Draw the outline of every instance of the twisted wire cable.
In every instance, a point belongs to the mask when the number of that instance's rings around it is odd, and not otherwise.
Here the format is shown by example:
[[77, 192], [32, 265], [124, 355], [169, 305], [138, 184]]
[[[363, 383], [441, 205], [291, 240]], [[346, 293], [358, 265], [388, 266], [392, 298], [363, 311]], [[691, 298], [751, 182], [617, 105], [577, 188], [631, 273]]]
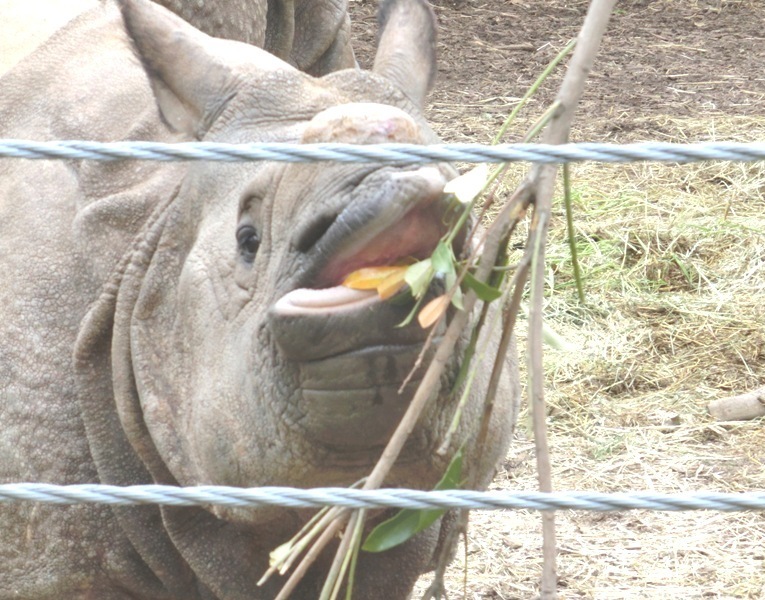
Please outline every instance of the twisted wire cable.
[[355, 508], [464, 509], [494, 510], [498, 509], [616, 511], [632, 510], [669, 511], [711, 510], [730, 512], [735, 511], [765, 511], [765, 492], [732, 493], [700, 492], [665, 494], [650, 492], [605, 493], [573, 491], [552, 493], [496, 491], [481, 492], [468, 490], [423, 491], [397, 488], [374, 490], [339, 488], [304, 489], [279, 487], [243, 488], [216, 486], [179, 487], [159, 485], [142, 485], [123, 487], [96, 484], [62, 485], [35, 483], [0, 484], [0, 503], [27, 501], [61, 504], [93, 503], [119, 505], [159, 504], [173, 506], [223, 505], [233, 507], [282, 506], [296, 508], [335, 506]]
[[619, 145], [596, 143], [573, 143], [558, 145], [534, 144], [502, 144], [491, 146], [476, 144], [445, 144], [435, 145], [393, 144], [359, 145], [334, 143], [316, 144], [259, 143], [235, 144], [205, 142], [165, 143], [132, 141], [103, 143], [77, 140], [71, 141], [40, 142], [12, 139], [0, 139], [0, 157], [34, 159], [82, 159], [106, 161], [123, 160], [153, 160], [164, 161], [197, 160], [232, 162], [265, 160], [288, 162], [326, 161], [343, 162], [369, 162], [397, 164], [444, 162], [510, 162], [559, 163], [589, 161], [616, 163], [644, 161], [682, 163], [715, 160], [746, 162], [765, 160], [765, 143], [712, 142], [691, 144], [679, 144], [650, 142]]

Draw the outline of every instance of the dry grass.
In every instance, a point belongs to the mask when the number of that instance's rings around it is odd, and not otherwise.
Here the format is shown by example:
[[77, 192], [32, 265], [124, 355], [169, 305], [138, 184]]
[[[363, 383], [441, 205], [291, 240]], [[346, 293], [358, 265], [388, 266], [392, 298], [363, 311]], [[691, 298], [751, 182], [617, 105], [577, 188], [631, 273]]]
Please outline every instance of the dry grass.
[[[673, 166], [649, 163], [613, 166], [586, 163], [572, 168], [577, 242], [587, 294], [587, 306], [579, 305], [573, 285], [562, 208], [559, 202], [548, 250], [547, 322], [576, 347], [570, 352], [546, 350], [547, 398], [555, 485], [559, 489], [610, 491], [647, 490], [665, 492], [710, 490], [734, 492], [765, 489], [765, 432], [761, 422], [722, 424], [712, 422], [705, 411], [709, 400], [746, 391], [765, 382], [765, 268], [765, 164], [712, 163]], [[562, 598], [765, 598], [765, 518], [757, 513], [680, 512], [676, 513], [639, 512], [610, 514], [563, 512], [558, 514], [560, 592]], [[532, 598], [540, 574], [541, 540], [538, 514], [522, 512], [474, 512], [468, 542], [468, 598]], [[665, 119], [645, 125], [647, 130], [665, 131], [664, 139], [679, 142], [704, 139], [765, 140], [765, 118], [716, 118], [699, 121]], [[521, 420], [517, 441], [495, 483], [496, 489], [535, 490], [533, 447], [527, 418]], [[447, 576], [451, 597], [462, 597], [463, 545]]]
[[[762, 421], [721, 425], [708, 418], [708, 401], [746, 391], [765, 383], [765, 165], [716, 162], [676, 166], [649, 163], [614, 166], [585, 163], [572, 167], [577, 244], [584, 273], [588, 305], [579, 305], [573, 285], [562, 210], [558, 202], [548, 252], [547, 322], [577, 348], [570, 352], [545, 350], [550, 441], [556, 488], [603, 491], [655, 490], [664, 492], [701, 490], [740, 491], [765, 489], [765, 432]], [[572, 131], [573, 141], [765, 141], [765, 88], [762, 27], [765, 5], [761, 0], [621, 0], [617, 6]], [[765, 598], [765, 518], [761, 513], [665, 512], [612, 513], [558, 512], [560, 596], [568, 599]], [[434, 0], [440, 21], [439, 77], [426, 115], [445, 141], [488, 143], [523, 93], [562, 46], [578, 31], [588, 0]], [[467, 548], [467, 598], [530, 599], [536, 595], [541, 561], [540, 518], [535, 512], [473, 512]], [[532, 490], [537, 488], [528, 417], [520, 421], [517, 439], [493, 485], [498, 489]], [[358, 0], [354, 19], [362, 61], [371, 61], [373, 2]], [[518, 141], [533, 118], [551, 101], [560, 79], [558, 72], [535, 99], [507, 141]], [[464, 545], [446, 576], [451, 599], [463, 598]], [[526, 171], [515, 166], [506, 186], [511, 190]]]

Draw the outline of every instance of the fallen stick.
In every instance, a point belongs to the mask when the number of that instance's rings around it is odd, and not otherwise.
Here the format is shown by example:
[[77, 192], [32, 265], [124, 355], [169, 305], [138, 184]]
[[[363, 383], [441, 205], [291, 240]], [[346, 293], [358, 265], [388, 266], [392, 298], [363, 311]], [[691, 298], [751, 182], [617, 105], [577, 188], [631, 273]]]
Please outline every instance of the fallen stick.
[[711, 415], [718, 421], [726, 421], [747, 420], [765, 416], [765, 386], [756, 390], [743, 394], [715, 400], [709, 403], [708, 408]]

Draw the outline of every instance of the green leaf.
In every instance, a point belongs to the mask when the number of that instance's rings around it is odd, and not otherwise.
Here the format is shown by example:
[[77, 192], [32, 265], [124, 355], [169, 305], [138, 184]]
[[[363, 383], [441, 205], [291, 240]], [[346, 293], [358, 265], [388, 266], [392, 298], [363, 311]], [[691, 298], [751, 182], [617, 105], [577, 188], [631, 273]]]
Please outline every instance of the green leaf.
[[451, 288], [455, 286], [457, 279], [456, 270], [445, 274], [445, 286], [447, 291], [451, 290]]
[[412, 264], [408, 269], [405, 276], [405, 281], [409, 286], [415, 298], [421, 298], [426, 292], [434, 274], [432, 263], [430, 258]]
[[486, 302], [490, 302], [496, 300], [502, 295], [501, 291], [478, 280], [469, 272], [467, 272], [463, 280], [466, 286], [474, 291], [480, 299]]
[[459, 310], [464, 310], [463, 298], [462, 291], [459, 287], [455, 287], [453, 295], [451, 299], [451, 303]]
[[405, 287], [392, 297], [385, 301], [391, 304], [397, 306], [403, 306], [413, 304], [415, 300], [411, 292], [410, 288]]
[[362, 550], [369, 552], [382, 552], [405, 542], [417, 533], [420, 520], [419, 511], [411, 510], [402, 510], [393, 517], [376, 526], [370, 533], [362, 546]]
[[413, 307], [405, 319], [400, 323], [396, 325], [397, 328], [401, 328], [405, 327], [410, 324], [416, 315], [421, 305], [424, 298], [424, 295], [417, 299]]
[[451, 461], [444, 475], [434, 488], [435, 491], [459, 488], [463, 484], [462, 477], [463, 449], [460, 448]]
[[446, 274], [454, 272], [454, 260], [451, 248], [442, 240], [437, 244], [431, 258], [433, 270], [437, 273]]
[[446, 273], [445, 278], [446, 290], [449, 291], [454, 290], [452, 295], [451, 302], [458, 310], [464, 310], [462, 290], [458, 287], [455, 287], [457, 279], [457, 275], [455, 270], [450, 271], [452, 272]]
[[[405, 509], [400, 511], [393, 517], [377, 525], [370, 533], [362, 546], [362, 550], [369, 552], [382, 552], [406, 542], [418, 533], [432, 525], [447, 509], [425, 509], [421, 510]], [[443, 477], [433, 489], [437, 490], [454, 489], [459, 487], [461, 483], [461, 477], [463, 453], [461, 447], [450, 463]]]

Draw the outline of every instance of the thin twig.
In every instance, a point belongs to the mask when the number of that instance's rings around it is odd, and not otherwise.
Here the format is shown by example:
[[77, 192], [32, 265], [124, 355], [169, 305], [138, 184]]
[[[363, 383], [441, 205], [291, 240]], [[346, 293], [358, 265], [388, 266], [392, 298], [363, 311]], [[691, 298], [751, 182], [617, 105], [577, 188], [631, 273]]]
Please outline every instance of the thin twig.
[[503, 308], [503, 315], [502, 332], [491, 374], [484, 404], [484, 409], [476, 445], [479, 452], [487, 440], [494, 406], [494, 401], [499, 382], [511, 340], [513, 336], [516, 319], [519, 311], [529, 267], [528, 261], [524, 255], [524, 259], [519, 265], [512, 279], [507, 286], [514, 291], [510, 300]]
[[[497, 257], [528, 207], [530, 199], [530, 188], [524, 184], [517, 188], [512, 197], [505, 205], [495, 219], [494, 223], [484, 231], [478, 247], [488, 246], [493, 249], [491, 259], [492, 265], [496, 265]], [[463, 397], [457, 407], [450, 426], [441, 445], [437, 451], [438, 455], [445, 455], [451, 442], [452, 437], [457, 428], [461, 410], [464, 408], [464, 391]], [[487, 430], [493, 409], [493, 395], [487, 395], [485, 399], [484, 411], [479, 431]], [[483, 306], [478, 323], [474, 329], [474, 336], [484, 325], [488, 312], [488, 303]], [[476, 344], [470, 356], [465, 356], [462, 360], [480, 361], [483, 356], [483, 351], [476, 355], [477, 340], [470, 340]], [[481, 443], [486, 440], [479, 435], [474, 449], [477, 458], [483, 455]], [[469, 385], [471, 377], [478, 367], [478, 363], [470, 365], [473, 370], [464, 379], [465, 385]], [[480, 460], [476, 458], [472, 473], [481, 472]], [[471, 256], [465, 268], [461, 272], [457, 282], [460, 283], [470, 265]], [[484, 252], [480, 258], [481, 264], [488, 259], [488, 253]], [[497, 354], [497, 360], [502, 361], [503, 355]], [[490, 283], [491, 272], [485, 282]], [[473, 487], [472, 479], [468, 486]]]
[[[550, 459], [546, 436], [546, 412], [544, 398], [542, 347], [542, 299], [544, 287], [544, 246], [546, 239], [546, 229], [551, 213], [551, 204], [557, 167], [553, 165], [539, 165], [532, 170], [531, 176], [536, 190], [533, 233], [535, 253], [531, 276], [532, 280], [532, 296], [529, 317], [529, 350], [530, 396], [535, 429], [535, 440], [540, 491], [552, 491]], [[582, 95], [587, 77], [591, 69], [612, 10], [616, 0], [592, 0], [577, 40], [577, 45], [556, 99], [560, 104], [560, 108], [553, 117], [543, 139], [544, 143], [559, 144], [567, 142], [576, 107]], [[556, 580], [554, 518], [553, 513], [543, 513], [543, 552], [544, 560], [540, 594], [543, 599], [556, 598]]]
[[[356, 556], [360, 545], [360, 540], [366, 516], [366, 508], [353, 512], [349, 520], [342, 540], [321, 592], [320, 600], [336, 600], [339, 594], [349, 565], [353, 556]], [[347, 591], [349, 596], [352, 590], [349, 582]]]
[[[530, 402], [534, 435], [538, 478], [540, 491], [552, 492], [551, 466], [547, 441], [546, 410], [544, 399], [544, 378], [542, 352], [542, 298], [544, 291], [544, 247], [548, 222], [548, 213], [535, 211], [531, 237], [533, 241], [530, 247], [532, 254], [531, 279], [531, 305], [529, 313], [528, 364], [530, 384]], [[542, 513], [543, 549], [543, 571], [541, 583], [541, 598], [555, 598], [557, 585], [555, 525], [554, 512], [546, 511]], [[539, 182], [539, 189], [544, 193], [548, 192], [548, 184], [544, 179]]]
[[296, 568], [287, 581], [281, 589], [275, 600], [287, 600], [294, 589], [302, 579], [308, 569], [312, 565], [329, 542], [333, 539], [345, 522], [345, 518], [347, 517], [348, 509], [340, 509], [333, 520], [327, 527], [318, 539], [308, 550], [306, 555]]
[[459, 510], [454, 517], [454, 521], [450, 527], [439, 541], [438, 553], [436, 557], [434, 571], [431, 583], [419, 600], [441, 600], [449, 598], [446, 593], [444, 581], [446, 569], [449, 565], [452, 554], [452, 548], [456, 545], [459, 535], [465, 531], [467, 521], [469, 513], [469, 510]]
[[499, 131], [495, 137], [492, 143], [495, 144], [499, 143], [509, 127], [514, 121], [517, 115], [521, 109], [527, 102], [538, 90], [555, 69], [560, 62], [569, 54], [576, 44], [576, 40], [570, 40], [566, 46], [547, 66], [527, 91], [511, 113], [505, 120]]
[[569, 248], [572, 264], [573, 274], [579, 300], [583, 306], [586, 302], [576, 242], [576, 235], [573, 217], [573, 205], [571, 195], [570, 170], [570, 166], [567, 162], [563, 167], [564, 202], [567, 225]]

